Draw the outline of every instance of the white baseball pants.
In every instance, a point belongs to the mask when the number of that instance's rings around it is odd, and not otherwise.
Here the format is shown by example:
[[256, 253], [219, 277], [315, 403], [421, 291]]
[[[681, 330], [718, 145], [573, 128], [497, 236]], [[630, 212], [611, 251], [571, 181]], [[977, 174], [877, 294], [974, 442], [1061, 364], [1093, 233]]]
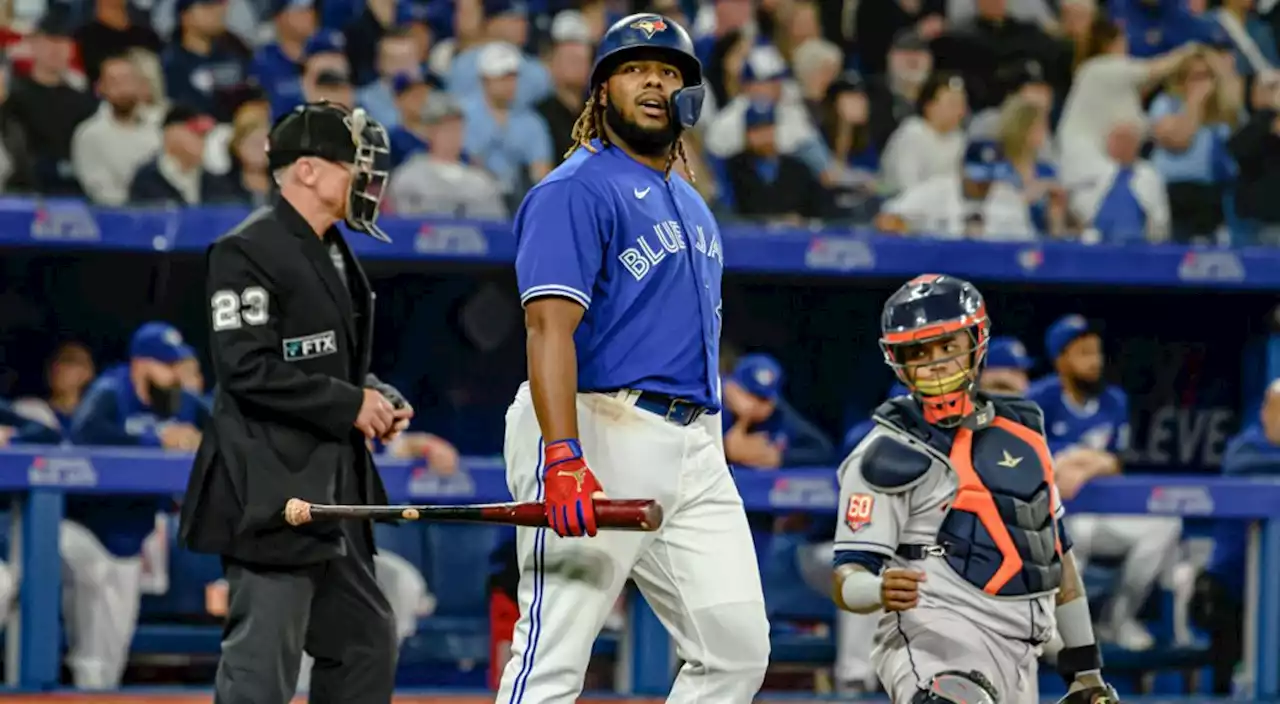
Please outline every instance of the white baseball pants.
[[141, 595], [142, 561], [140, 556], [122, 558], [111, 554], [91, 531], [76, 522], [65, 520], [60, 524], [59, 539], [62, 563], [63, 589], [63, 616], [69, 645], [67, 661], [75, 687], [83, 689], [113, 689], [119, 687], [126, 665], [137, 622]]
[[[611, 499], [646, 498], [658, 500], [666, 514], [661, 530], [651, 533], [602, 531], [594, 538], [561, 538], [549, 529], [518, 528], [517, 545], [521, 575], [519, 591], [520, 618], [496, 700], [497, 704], [573, 704], [581, 692], [592, 646], [628, 578], [632, 579], [674, 639], [682, 663], [667, 700], [673, 703], [749, 704], [763, 682], [769, 654], [769, 631], [755, 551], [741, 500], [725, 461], [719, 416], [706, 416], [683, 428], [634, 406], [636, 393], [623, 391], [615, 395], [579, 394], [578, 403], [580, 439], [587, 463]], [[507, 414], [505, 453], [509, 489], [518, 501], [543, 499], [542, 441], [527, 382], [521, 387]]]
[[1159, 578], [1172, 570], [1179, 557], [1177, 548], [1181, 540], [1182, 524], [1181, 518], [1162, 516], [1076, 514], [1068, 514], [1065, 525], [1073, 544], [1072, 551], [1079, 570], [1083, 572], [1089, 560], [1095, 557], [1122, 559], [1118, 586], [1102, 618], [1114, 626], [1136, 618]]

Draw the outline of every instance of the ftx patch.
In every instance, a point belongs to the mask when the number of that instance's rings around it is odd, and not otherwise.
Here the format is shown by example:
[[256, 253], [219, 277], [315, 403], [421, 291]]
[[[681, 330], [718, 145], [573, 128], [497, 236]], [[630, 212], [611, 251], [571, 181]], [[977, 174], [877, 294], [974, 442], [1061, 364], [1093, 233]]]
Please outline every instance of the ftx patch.
[[283, 344], [283, 353], [286, 361], [298, 361], [315, 358], [337, 353], [336, 332], [331, 330], [307, 336], [284, 339]]

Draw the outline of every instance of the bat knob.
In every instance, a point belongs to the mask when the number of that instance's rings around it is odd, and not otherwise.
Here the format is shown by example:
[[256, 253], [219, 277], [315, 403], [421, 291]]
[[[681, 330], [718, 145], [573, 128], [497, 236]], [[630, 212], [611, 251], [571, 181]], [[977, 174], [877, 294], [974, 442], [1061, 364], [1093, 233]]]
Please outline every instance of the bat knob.
[[300, 499], [294, 498], [288, 501], [284, 510], [286, 522], [293, 526], [299, 526], [311, 522], [310, 508], [310, 504]]
[[646, 531], [656, 531], [662, 526], [664, 519], [664, 511], [660, 503], [653, 501], [646, 508], [644, 512], [644, 517], [641, 522], [642, 529]]

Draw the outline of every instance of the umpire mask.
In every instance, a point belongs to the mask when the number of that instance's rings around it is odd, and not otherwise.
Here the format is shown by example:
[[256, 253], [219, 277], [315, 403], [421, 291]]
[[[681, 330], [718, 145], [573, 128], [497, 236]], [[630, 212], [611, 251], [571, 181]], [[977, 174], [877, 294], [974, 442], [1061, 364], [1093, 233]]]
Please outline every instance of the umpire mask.
[[269, 137], [269, 165], [273, 172], [304, 156], [314, 156], [331, 162], [351, 165], [352, 171], [345, 221], [351, 229], [367, 234], [380, 241], [389, 243], [391, 239], [377, 224], [381, 203], [389, 177], [390, 152], [388, 135], [384, 127], [360, 108], [352, 110], [323, 101], [299, 106], [276, 122]]
[[389, 179], [390, 148], [388, 135], [384, 127], [371, 117], [361, 108], [356, 108], [346, 120], [355, 146], [354, 169], [349, 192], [346, 223], [353, 229], [370, 235], [383, 242], [391, 242], [390, 238], [376, 224], [382, 199]]

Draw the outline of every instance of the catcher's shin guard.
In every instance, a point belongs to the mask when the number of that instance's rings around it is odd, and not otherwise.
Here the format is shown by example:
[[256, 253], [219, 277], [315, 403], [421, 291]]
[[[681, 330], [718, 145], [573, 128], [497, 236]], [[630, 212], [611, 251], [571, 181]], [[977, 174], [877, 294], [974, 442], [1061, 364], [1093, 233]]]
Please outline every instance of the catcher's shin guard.
[[945, 671], [937, 674], [931, 680], [927, 689], [921, 689], [912, 698], [909, 704], [1000, 704], [994, 687], [986, 677], [979, 672]]
[[1057, 704], [1120, 704], [1120, 699], [1112, 686], [1108, 685], [1098, 687], [1087, 687], [1069, 693], [1059, 700]]

